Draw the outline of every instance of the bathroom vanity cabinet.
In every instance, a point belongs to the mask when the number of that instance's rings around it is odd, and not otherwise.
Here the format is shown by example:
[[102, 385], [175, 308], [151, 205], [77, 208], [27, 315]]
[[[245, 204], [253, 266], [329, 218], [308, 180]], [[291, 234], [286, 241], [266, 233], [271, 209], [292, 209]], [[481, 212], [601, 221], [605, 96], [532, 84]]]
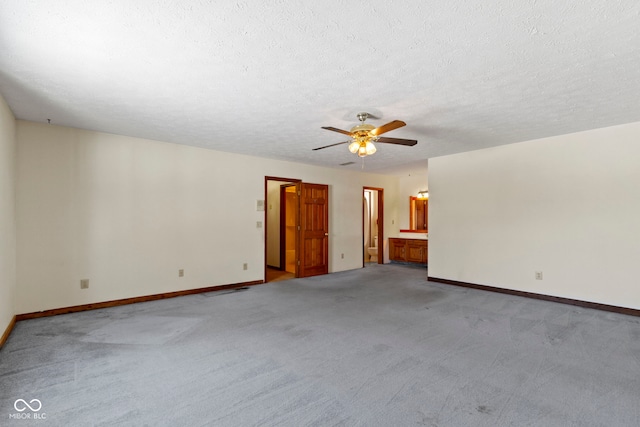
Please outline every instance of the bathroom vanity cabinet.
[[418, 239], [394, 238], [389, 238], [389, 257], [391, 261], [415, 263], [426, 264], [428, 261], [428, 240]]

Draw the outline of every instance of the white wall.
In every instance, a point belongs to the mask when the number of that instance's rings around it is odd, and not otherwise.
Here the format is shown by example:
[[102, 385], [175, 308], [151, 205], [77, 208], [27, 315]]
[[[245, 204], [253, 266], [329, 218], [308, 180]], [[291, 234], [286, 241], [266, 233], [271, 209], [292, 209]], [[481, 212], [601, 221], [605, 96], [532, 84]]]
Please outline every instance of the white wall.
[[[23, 313], [122, 298], [264, 279], [264, 230], [256, 227], [256, 221], [264, 221], [265, 212], [256, 211], [256, 200], [264, 199], [264, 176], [274, 176], [301, 179], [306, 182], [328, 184], [330, 193], [330, 272], [359, 268], [362, 264], [362, 186], [385, 187], [385, 205], [394, 206], [397, 201], [397, 177], [344, 171], [251, 157], [160, 142], [22, 121], [17, 121], [18, 157], [17, 223], [18, 249], [17, 278], [17, 313]], [[90, 289], [81, 290], [78, 283], [85, 278], [90, 279]], [[177, 270], [185, 269], [185, 277], [179, 279]], [[250, 269], [242, 271], [242, 263], [248, 263]], [[393, 230], [391, 223], [385, 223], [385, 229]]]
[[[429, 221], [429, 276], [454, 280], [640, 309], [640, 290], [637, 267], [640, 254], [640, 122], [630, 124], [526, 142], [431, 159], [429, 163], [430, 204]], [[535, 280], [535, 271], [543, 271], [543, 280]]]
[[2, 96], [0, 96], [0, 336], [3, 334], [15, 314], [14, 299], [16, 284], [16, 226], [15, 219], [16, 199], [15, 195], [16, 187], [16, 154], [15, 119], [13, 115]]

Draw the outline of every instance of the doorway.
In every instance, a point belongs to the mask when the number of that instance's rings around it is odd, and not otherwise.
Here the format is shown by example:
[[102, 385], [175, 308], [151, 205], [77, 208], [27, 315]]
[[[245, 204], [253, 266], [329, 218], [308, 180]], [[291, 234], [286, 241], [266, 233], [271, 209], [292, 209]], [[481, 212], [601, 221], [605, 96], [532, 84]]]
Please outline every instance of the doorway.
[[384, 189], [375, 187], [365, 187], [363, 189], [363, 228], [362, 232], [363, 262], [363, 268], [369, 263], [384, 264], [384, 250], [385, 246], [384, 242]]
[[280, 223], [279, 227], [280, 239], [280, 264], [279, 269], [285, 272], [286, 279], [295, 277], [296, 270], [297, 254], [296, 242], [297, 234], [298, 198], [296, 184], [284, 184], [280, 186]]
[[328, 210], [329, 190], [327, 185], [304, 183], [298, 179], [275, 177], [265, 177], [265, 282], [318, 275], [328, 273]]
[[[293, 188], [296, 197], [295, 184], [301, 180], [288, 178], [272, 177], [266, 177], [265, 183], [265, 282], [271, 282], [295, 278], [296, 247], [295, 236], [293, 236], [294, 242], [292, 247], [287, 248], [286, 242], [286, 224], [287, 220], [295, 222], [293, 228], [297, 226], [295, 216], [287, 215], [286, 204], [288, 188]], [[293, 264], [286, 268], [287, 249], [289, 250], [288, 257], [294, 257]]]

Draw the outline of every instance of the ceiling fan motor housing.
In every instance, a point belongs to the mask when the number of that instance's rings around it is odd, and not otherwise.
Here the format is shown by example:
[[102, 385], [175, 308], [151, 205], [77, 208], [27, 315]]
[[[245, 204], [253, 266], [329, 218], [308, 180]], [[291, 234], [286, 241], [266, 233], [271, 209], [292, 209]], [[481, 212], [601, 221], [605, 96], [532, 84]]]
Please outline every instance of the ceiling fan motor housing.
[[375, 129], [375, 126], [374, 126], [370, 124], [361, 123], [353, 127], [350, 131], [355, 134], [360, 134], [362, 132], [363, 136], [368, 135], [371, 130]]

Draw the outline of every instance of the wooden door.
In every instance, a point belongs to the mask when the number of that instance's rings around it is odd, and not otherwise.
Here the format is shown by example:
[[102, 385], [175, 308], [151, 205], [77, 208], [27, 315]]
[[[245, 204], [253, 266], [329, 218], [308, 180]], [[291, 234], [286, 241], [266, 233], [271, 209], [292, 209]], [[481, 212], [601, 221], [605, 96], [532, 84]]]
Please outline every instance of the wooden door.
[[328, 186], [320, 184], [297, 183], [299, 199], [299, 231], [298, 269], [296, 277], [306, 277], [325, 274], [328, 272]]

